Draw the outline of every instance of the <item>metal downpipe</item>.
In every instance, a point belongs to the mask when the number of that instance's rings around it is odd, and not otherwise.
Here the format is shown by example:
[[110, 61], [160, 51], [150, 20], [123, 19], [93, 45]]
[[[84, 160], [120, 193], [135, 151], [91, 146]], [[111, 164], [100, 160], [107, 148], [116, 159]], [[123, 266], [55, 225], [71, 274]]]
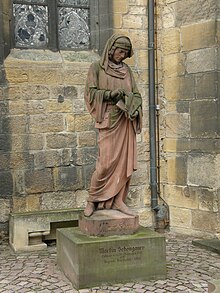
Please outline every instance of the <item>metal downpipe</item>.
[[154, 211], [158, 205], [157, 186], [157, 169], [156, 146], [156, 115], [155, 92], [155, 59], [154, 28], [154, 0], [148, 0], [148, 69], [149, 91], [149, 121], [150, 143], [150, 176], [151, 198], [151, 206]]

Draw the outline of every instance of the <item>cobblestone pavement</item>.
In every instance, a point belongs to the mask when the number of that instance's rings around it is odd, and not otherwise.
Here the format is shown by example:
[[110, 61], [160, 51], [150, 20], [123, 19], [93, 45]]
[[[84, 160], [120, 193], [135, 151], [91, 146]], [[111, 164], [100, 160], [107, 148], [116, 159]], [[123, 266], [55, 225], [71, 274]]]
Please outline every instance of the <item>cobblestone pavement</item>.
[[167, 270], [168, 274], [166, 280], [161, 280], [138, 283], [132, 282], [125, 284], [115, 284], [111, 286], [104, 286], [99, 288], [85, 289], [76, 291], [57, 266], [56, 261], [56, 246], [48, 247], [48, 251], [31, 253], [15, 254], [9, 249], [8, 245], [0, 245], [0, 292], [5, 293], [30, 293], [34, 292], [43, 293], [58, 293], [63, 292], [70, 293], [74, 293], [78, 292], [83, 293], [120, 293], [124, 292], [133, 293], [161, 293], [166, 292], [171, 293], [175, 292], [179, 293], [194, 292], [208, 292], [208, 282], [214, 279], [220, 279], [220, 255], [200, 248], [192, 245], [192, 238], [166, 233], [167, 249]]

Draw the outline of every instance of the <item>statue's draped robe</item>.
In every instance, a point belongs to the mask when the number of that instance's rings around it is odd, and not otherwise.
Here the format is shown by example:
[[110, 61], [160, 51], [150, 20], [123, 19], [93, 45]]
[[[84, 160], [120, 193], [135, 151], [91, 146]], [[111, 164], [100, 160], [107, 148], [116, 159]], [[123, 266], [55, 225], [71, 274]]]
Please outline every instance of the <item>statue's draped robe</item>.
[[[136, 86], [132, 73], [129, 67], [123, 63], [123, 67], [122, 74], [114, 71], [107, 64], [107, 52], [111, 46], [111, 41], [106, 46], [103, 56], [100, 62], [93, 63], [90, 68], [88, 74], [85, 92], [85, 99], [87, 107], [90, 113], [96, 121], [95, 126], [98, 130], [98, 141], [99, 151], [96, 165], [96, 169], [92, 176], [91, 181], [88, 201], [93, 202], [109, 202], [113, 204], [115, 198], [119, 197], [124, 200], [128, 192], [129, 183], [132, 173], [137, 167], [136, 133], [139, 133], [141, 129], [142, 112], [141, 105], [141, 97]], [[127, 114], [109, 100], [106, 99], [109, 93], [116, 89], [122, 89], [128, 94], [126, 98], [126, 105], [128, 108]]]

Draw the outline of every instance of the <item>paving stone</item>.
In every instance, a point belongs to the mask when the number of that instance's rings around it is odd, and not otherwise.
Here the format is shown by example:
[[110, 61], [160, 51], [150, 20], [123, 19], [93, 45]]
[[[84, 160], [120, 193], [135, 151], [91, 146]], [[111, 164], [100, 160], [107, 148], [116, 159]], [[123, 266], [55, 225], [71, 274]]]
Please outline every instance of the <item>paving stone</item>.
[[173, 293], [193, 293], [199, 292], [206, 293], [208, 290], [208, 282], [214, 279], [220, 279], [220, 255], [192, 245], [192, 238], [187, 237], [180, 235], [174, 235], [166, 233], [167, 253], [167, 280], [154, 280], [142, 282], [129, 282], [125, 284], [112, 284], [112, 286], [95, 287], [90, 289], [76, 290], [58, 267], [56, 263], [56, 246], [49, 247], [47, 251], [43, 252], [28, 253], [19, 255], [14, 255], [6, 244], [0, 244], [0, 292], [3, 293], [45, 293], [49, 292], [54, 293], [117, 293]]

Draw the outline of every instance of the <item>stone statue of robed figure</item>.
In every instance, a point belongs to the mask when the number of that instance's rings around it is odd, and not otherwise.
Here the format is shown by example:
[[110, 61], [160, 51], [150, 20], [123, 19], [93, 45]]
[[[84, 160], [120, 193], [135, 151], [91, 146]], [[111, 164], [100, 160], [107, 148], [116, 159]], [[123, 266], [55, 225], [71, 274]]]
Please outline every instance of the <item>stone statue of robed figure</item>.
[[137, 157], [136, 134], [140, 133], [142, 125], [142, 99], [137, 87], [131, 70], [127, 64], [122, 61], [129, 58], [133, 55], [132, 45], [130, 40], [127, 36], [114, 34], [107, 42], [102, 55], [99, 61], [92, 64], [89, 69], [88, 74], [85, 91], [85, 101], [89, 112], [95, 120], [95, 126], [98, 130], [98, 144], [99, 150], [96, 165], [96, 169], [92, 175], [87, 204], [83, 214], [88, 217], [92, 215], [95, 210], [104, 209], [114, 209], [119, 211], [128, 215], [133, 215], [133, 212], [125, 205], [125, 200], [128, 193], [130, 181], [133, 171], [137, 169]]

